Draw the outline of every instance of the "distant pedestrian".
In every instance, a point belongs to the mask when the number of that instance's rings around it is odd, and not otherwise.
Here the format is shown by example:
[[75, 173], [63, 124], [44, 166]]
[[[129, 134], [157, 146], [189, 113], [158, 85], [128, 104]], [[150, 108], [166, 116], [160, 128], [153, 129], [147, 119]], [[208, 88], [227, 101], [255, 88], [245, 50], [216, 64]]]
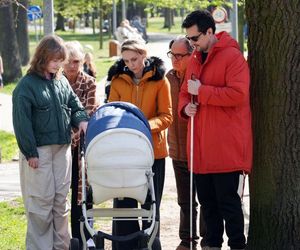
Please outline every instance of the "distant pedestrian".
[[49, 35], [42, 39], [36, 49], [28, 72], [19, 82], [13, 93], [13, 124], [16, 137], [21, 152], [20, 159], [20, 172], [21, 188], [26, 212], [27, 222], [26, 249], [35, 250], [47, 250], [58, 249], [65, 250], [69, 249], [70, 237], [68, 219], [68, 213], [69, 209], [67, 200], [71, 179], [71, 126], [77, 127], [81, 131], [86, 132], [88, 116], [65, 76], [61, 74], [60, 70], [67, 57], [67, 52], [64, 42], [59, 36]]
[[93, 61], [93, 57], [92, 53], [88, 52], [84, 55], [83, 70], [84, 72], [93, 77], [96, 78], [96, 69], [95, 65]]
[[0, 54], [0, 88], [3, 88], [4, 87], [2, 75], [4, 72], [4, 70], [2, 58]]
[[146, 26], [143, 24], [142, 23], [140, 16], [134, 16], [131, 22], [132, 26], [136, 28], [138, 31], [139, 32], [142, 34], [142, 38], [147, 42], [148, 42], [148, 36], [146, 30]]
[[140, 40], [144, 41], [142, 35], [143, 34], [139, 32], [138, 29], [130, 25], [130, 22], [126, 19], [124, 19], [120, 24], [115, 33], [116, 38], [119, 42], [121, 45], [125, 40], [130, 39]]

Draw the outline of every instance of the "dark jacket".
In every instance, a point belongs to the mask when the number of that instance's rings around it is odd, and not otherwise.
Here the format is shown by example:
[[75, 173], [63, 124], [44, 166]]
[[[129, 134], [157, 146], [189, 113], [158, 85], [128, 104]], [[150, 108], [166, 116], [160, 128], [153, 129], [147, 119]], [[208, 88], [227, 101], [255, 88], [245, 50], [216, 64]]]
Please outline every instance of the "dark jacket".
[[67, 79], [63, 76], [59, 79], [48, 80], [36, 74], [27, 74], [19, 82], [13, 93], [13, 125], [17, 141], [20, 149], [27, 159], [31, 157], [38, 157], [37, 147], [45, 145], [62, 144], [69, 144], [71, 141], [71, 126], [77, 127], [81, 121], [88, 120], [88, 117], [78, 98], [71, 88]]

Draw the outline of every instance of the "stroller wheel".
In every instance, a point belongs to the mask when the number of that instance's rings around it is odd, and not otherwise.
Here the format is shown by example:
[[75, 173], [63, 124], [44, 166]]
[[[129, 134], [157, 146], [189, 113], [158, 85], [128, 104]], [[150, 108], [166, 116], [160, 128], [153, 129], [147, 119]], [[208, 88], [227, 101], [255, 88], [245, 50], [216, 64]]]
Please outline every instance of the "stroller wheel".
[[70, 241], [69, 250], [80, 250], [80, 246], [79, 239], [75, 238], [72, 238]]

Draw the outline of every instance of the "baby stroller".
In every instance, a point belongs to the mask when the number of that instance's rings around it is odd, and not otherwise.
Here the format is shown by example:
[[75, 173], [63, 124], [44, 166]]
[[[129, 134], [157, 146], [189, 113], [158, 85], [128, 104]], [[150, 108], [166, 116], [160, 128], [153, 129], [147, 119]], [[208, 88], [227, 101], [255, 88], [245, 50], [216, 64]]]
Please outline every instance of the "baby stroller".
[[[89, 121], [85, 141], [86, 150], [84, 155], [84, 149], [81, 150], [82, 164], [82, 216], [80, 224], [80, 228], [83, 245], [83, 249], [91, 249], [104, 250], [105, 239], [114, 242], [124, 242], [135, 239], [138, 243], [138, 250], [151, 250], [154, 239], [158, 229], [158, 221], [156, 221], [156, 208], [152, 168], [154, 158], [150, 128], [147, 120], [139, 109], [132, 104], [124, 102], [112, 102], [104, 105], [95, 112]], [[91, 221], [95, 218], [102, 218], [104, 217], [110, 217], [114, 220], [130, 219], [133, 220], [147, 220], [150, 226], [144, 230], [124, 236], [115, 236], [101, 231], [97, 231], [90, 226]], [[86, 209], [86, 183], [84, 171], [85, 161], [87, 166], [87, 174], [89, 182], [93, 192], [93, 203], [98, 205], [108, 200], [126, 197], [136, 199], [140, 204], [144, 204], [147, 196], [151, 196], [151, 205], [149, 210], [138, 208], [102, 208]], [[70, 250], [79, 250], [79, 243], [78, 239], [72, 238], [70, 244]], [[93, 243], [88, 245], [84, 232], [84, 226], [90, 235]], [[83, 142], [80, 147], [84, 147]]]

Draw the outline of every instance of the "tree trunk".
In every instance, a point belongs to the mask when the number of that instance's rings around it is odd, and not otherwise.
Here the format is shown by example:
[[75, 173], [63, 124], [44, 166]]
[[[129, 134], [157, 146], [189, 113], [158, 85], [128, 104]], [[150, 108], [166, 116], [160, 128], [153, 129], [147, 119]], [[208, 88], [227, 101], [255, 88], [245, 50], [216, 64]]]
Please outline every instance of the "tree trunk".
[[173, 11], [169, 8], [164, 8], [164, 27], [162, 28], [168, 28], [168, 30], [170, 30], [172, 25], [172, 16], [171, 11]]
[[65, 6], [65, 2], [63, 1], [59, 1], [58, 4], [57, 8], [58, 8], [57, 18], [56, 23], [55, 31], [59, 30], [64, 31], [65, 31], [65, 25], [64, 23], [65, 19], [63, 15], [60, 13], [64, 11], [66, 7]]
[[59, 30], [64, 31], [65, 31], [64, 18], [61, 14], [62, 13], [57, 13], [57, 18], [55, 31]]
[[293, 250], [300, 249], [300, 140], [300, 37], [299, 33], [300, 21], [299, 16], [300, 8], [299, 1], [288, 1], [270, 0], [264, 1], [246, 0], [246, 10], [249, 27], [249, 60], [251, 75], [251, 102], [253, 113], [254, 151], [253, 172], [250, 178], [250, 225], [247, 249], [254, 250], [271, 249], [269, 250], [286, 249]]
[[84, 27], [90, 27], [89, 23], [89, 19], [90, 15], [89, 13], [85, 13], [83, 16], [84, 20]]
[[4, 83], [12, 82], [16, 80], [22, 76], [20, 57], [19, 52], [16, 35], [15, 28], [14, 18], [12, 5], [10, 1], [7, 5], [1, 6], [0, 11], [0, 50], [2, 57], [3, 61], [4, 71], [3, 77]]
[[17, 8], [13, 8], [16, 10], [15, 15], [17, 23], [16, 29], [16, 33], [19, 51], [22, 66], [23, 65], [24, 66], [28, 64], [30, 58], [29, 51], [29, 42], [28, 29], [27, 12], [26, 10], [28, 7], [28, 0], [19, 0], [19, 3], [23, 5], [26, 9], [22, 8], [22, 7]]

